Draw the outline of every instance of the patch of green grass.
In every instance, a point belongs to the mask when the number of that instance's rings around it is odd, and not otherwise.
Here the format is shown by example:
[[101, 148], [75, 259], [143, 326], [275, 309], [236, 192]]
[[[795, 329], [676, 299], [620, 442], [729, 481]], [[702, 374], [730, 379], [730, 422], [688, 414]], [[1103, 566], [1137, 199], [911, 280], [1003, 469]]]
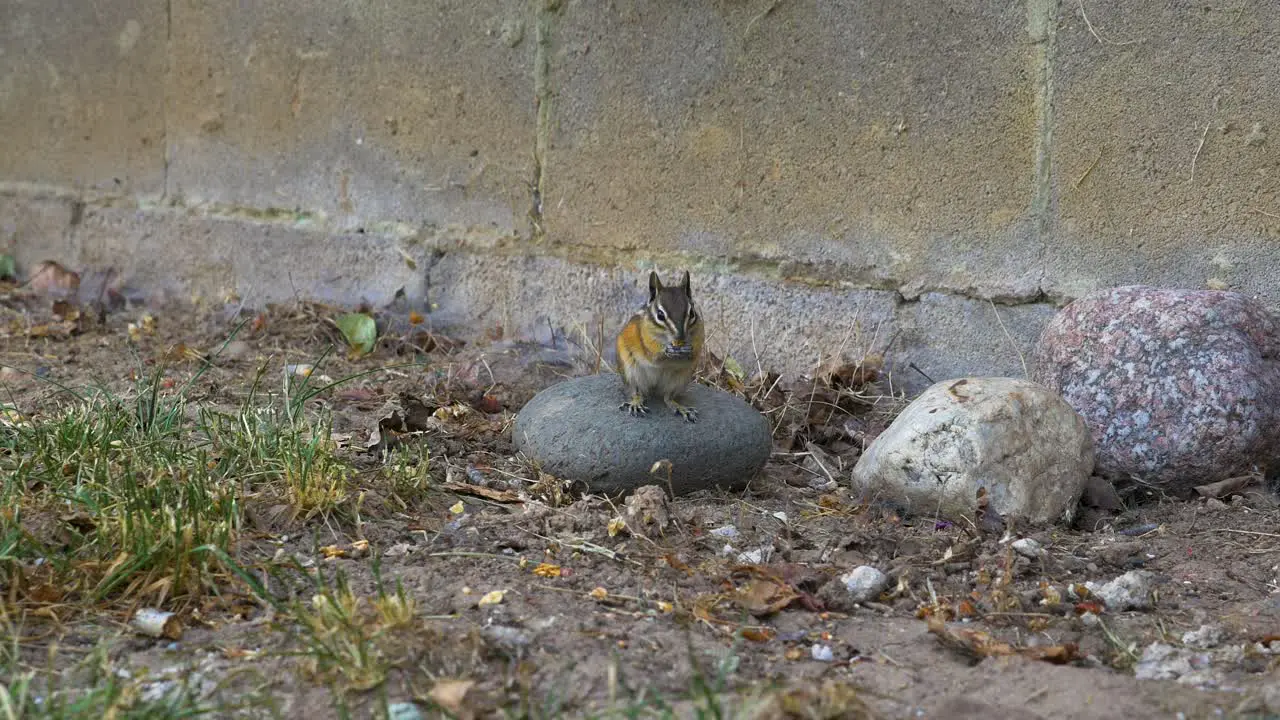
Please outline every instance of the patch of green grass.
[[201, 593], [209, 581], [209, 568], [191, 553], [197, 545], [230, 546], [240, 526], [240, 509], [232, 487], [213, 471], [207, 448], [187, 441], [177, 422], [139, 414], [138, 409], [101, 391], [80, 397], [49, 416], [9, 426], [0, 435], [0, 471], [4, 476], [0, 497], [10, 511], [0, 518], [0, 536], [8, 539], [6, 574], [23, 572], [12, 560], [38, 561], [36, 577], [53, 583], [56, 575], [67, 593], [93, 602], [121, 594], [158, 603], [169, 597]]
[[121, 599], [134, 604], [197, 597], [211, 590], [225, 569], [215, 556], [195, 549], [213, 547], [232, 555], [243, 521], [243, 499], [261, 497], [290, 506], [295, 517], [309, 518], [335, 510], [348, 498], [349, 465], [338, 457], [326, 418], [307, 419], [301, 407], [319, 391], [303, 382], [277, 397], [253, 392], [231, 413], [189, 406], [185, 393], [200, 373], [180, 388], [168, 388], [159, 369], [129, 393], [119, 395], [100, 389], [81, 391], [65, 387], [55, 408], [30, 419], [7, 413], [0, 420], [0, 550], [0, 583], [42, 603], [86, 604]]
[[295, 605], [291, 615], [300, 622], [304, 631], [302, 635], [306, 648], [304, 655], [311, 666], [310, 670], [318, 677], [339, 677], [346, 688], [358, 691], [366, 690], [382, 685], [390, 666], [377, 641], [386, 628], [379, 624], [377, 616], [363, 599], [353, 593], [340, 574], [333, 584], [321, 583], [309, 602]]

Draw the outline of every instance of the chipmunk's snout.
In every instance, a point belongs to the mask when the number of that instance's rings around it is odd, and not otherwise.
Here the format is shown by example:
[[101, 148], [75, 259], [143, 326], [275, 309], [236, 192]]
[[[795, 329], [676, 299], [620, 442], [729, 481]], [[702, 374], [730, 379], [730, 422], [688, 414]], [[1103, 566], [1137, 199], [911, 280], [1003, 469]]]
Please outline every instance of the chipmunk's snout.
[[692, 356], [692, 347], [682, 341], [673, 341], [666, 349], [666, 356], [674, 358], [684, 358]]

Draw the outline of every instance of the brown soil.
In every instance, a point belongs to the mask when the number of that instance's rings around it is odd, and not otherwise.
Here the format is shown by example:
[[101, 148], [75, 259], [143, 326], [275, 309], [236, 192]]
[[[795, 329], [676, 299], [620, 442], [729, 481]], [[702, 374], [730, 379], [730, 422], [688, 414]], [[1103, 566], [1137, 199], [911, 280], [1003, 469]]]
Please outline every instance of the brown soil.
[[[429, 697], [465, 716], [566, 717], [641, 706], [643, 697], [661, 697], [676, 716], [697, 716], [698, 708], [719, 707], [728, 717], [755, 698], [762, 717], [1021, 718], [1265, 717], [1279, 713], [1277, 653], [1280, 649], [1280, 516], [1273, 497], [1256, 486], [1220, 504], [1130, 493], [1128, 510], [1088, 515], [1096, 530], [1057, 528], [1011, 534], [1038, 539], [1048, 554], [1034, 561], [1015, 554], [1001, 534], [860, 505], [847, 489], [857, 434], [814, 440], [840, 487], [813, 490], [814, 463], [791, 437], [747, 492], [684, 497], [629, 516], [625, 499], [581, 498], [513, 456], [507, 433], [513, 411], [556, 378], [594, 369], [571, 352], [492, 340], [449, 347], [444, 337], [420, 335], [413, 341], [385, 339], [373, 355], [357, 359], [333, 352], [316, 372], [335, 379], [362, 373], [310, 402], [331, 412], [364, 496], [358, 508], [302, 522], [246, 499], [247, 522], [233, 555], [283, 598], [314, 593], [300, 574], [271, 559], [292, 556], [332, 581], [340, 572], [358, 597], [375, 594], [375, 572], [418, 600], [420, 619], [379, 646], [396, 669], [372, 691], [343, 690], [344, 676], [313, 667], [297, 624], [276, 613], [229, 573], [221, 596], [172, 602], [186, 628], [177, 643], [134, 635], [123, 626], [132, 609], [127, 598], [57, 623], [32, 612], [24, 617], [25, 653], [39, 659], [55, 641], [66, 658], [106, 637], [118, 665], [160, 676], [175, 667], [191, 667], [214, 700], [281, 717], [338, 717], [340, 696], [354, 717], [372, 716], [385, 704], [419, 699], [424, 716], [437, 716]], [[100, 385], [127, 397], [142, 374], [162, 366], [178, 390], [200, 365], [181, 349], [216, 350], [234, 325], [223, 313], [158, 314], [157, 328], [131, 344], [121, 315], [99, 324], [86, 317], [76, 334], [6, 339], [0, 363], [41, 376], [5, 372], [10, 404], [36, 417], [61, 400], [51, 384]], [[246, 326], [187, 394], [193, 402], [232, 409], [244, 400], [261, 367], [263, 385], [278, 393], [285, 364], [314, 362], [337, 337], [321, 308], [276, 308]], [[453, 406], [472, 409], [381, 430], [403, 446], [427, 448], [431, 484], [417, 496], [387, 489], [383, 458], [364, 447], [387, 411], [418, 399], [427, 413]], [[1221, 624], [1226, 635], [1193, 679], [1135, 680], [1134, 662], [1153, 641], [1181, 646], [1181, 634], [1207, 623]], [[1103, 611], [1095, 600], [1070, 597], [1068, 584], [1106, 581], [1138, 567], [1153, 572], [1157, 600], [1150, 611]], [[882, 569], [895, 580], [879, 601], [863, 608], [841, 602], [838, 575], [865, 563]], [[699, 676], [718, 694], [714, 702], [698, 695]], [[1148, 525], [1154, 529], [1134, 537], [1117, 531]], [[931, 634], [930, 619], [951, 621]], [[757, 562], [738, 553], [763, 550]], [[735, 537], [711, 532], [730, 525]]]

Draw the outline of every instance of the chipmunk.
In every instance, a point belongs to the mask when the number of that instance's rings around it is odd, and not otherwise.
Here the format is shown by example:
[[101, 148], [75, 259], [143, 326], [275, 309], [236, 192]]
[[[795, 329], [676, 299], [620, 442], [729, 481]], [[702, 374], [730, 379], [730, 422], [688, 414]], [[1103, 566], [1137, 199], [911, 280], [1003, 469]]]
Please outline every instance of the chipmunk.
[[696, 408], [679, 403], [677, 398], [692, 380], [704, 339], [702, 323], [691, 296], [690, 277], [686, 270], [679, 287], [664, 287], [656, 271], [649, 274], [649, 302], [623, 326], [616, 340], [618, 368], [633, 396], [619, 408], [633, 415], [647, 414], [646, 397], [660, 396], [666, 405], [687, 421], [695, 422], [697, 414]]

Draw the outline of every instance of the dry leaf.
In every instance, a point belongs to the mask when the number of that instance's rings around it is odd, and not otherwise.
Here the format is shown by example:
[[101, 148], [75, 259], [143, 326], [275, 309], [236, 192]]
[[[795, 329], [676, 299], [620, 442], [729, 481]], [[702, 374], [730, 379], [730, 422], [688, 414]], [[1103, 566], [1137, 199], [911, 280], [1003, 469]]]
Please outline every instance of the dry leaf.
[[1255, 482], [1261, 479], [1262, 475], [1254, 473], [1242, 476], [1234, 477], [1195, 487], [1194, 489], [1201, 497], [1222, 499], [1238, 493]]
[[779, 612], [800, 597], [800, 594], [788, 585], [767, 579], [757, 578], [752, 580], [744, 587], [738, 589], [735, 600], [738, 606], [757, 617], [767, 616]]
[[760, 643], [767, 642], [773, 638], [775, 634], [771, 629], [762, 627], [758, 628], [746, 628], [741, 631], [740, 635], [747, 640]]
[[347, 556], [347, 551], [336, 545], [329, 545], [320, 548], [320, 553], [327, 559], [342, 558]]
[[620, 517], [615, 517], [608, 522], [607, 529], [609, 537], [616, 537], [621, 532], [626, 529], [626, 523], [624, 519]]
[[560, 566], [548, 563], [541, 563], [533, 569], [533, 574], [541, 577], [552, 578], [559, 577], [563, 574]]
[[467, 694], [476, 683], [472, 680], [443, 680], [436, 683], [428, 694], [430, 700], [454, 716], [471, 715], [464, 711], [463, 704]]
[[1017, 655], [1054, 664], [1065, 664], [1081, 658], [1078, 648], [1073, 642], [1054, 646], [1014, 646], [996, 639], [988, 633], [973, 629], [948, 627], [942, 618], [935, 616], [929, 619], [928, 624], [929, 632], [937, 637], [943, 645], [963, 654], [979, 659], [987, 657]]
[[80, 284], [80, 278], [78, 274], [67, 269], [55, 261], [45, 261], [36, 266], [28, 283], [30, 289], [37, 293], [61, 297], [65, 297], [75, 294]]

